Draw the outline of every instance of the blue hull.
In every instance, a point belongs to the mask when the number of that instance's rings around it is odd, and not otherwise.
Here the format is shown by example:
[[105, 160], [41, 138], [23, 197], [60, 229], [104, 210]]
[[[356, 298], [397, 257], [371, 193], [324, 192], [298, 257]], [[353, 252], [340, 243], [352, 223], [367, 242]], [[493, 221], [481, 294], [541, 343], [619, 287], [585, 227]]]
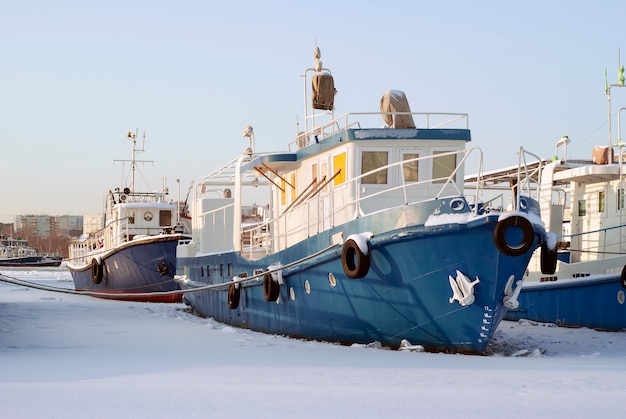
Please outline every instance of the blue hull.
[[626, 328], [626, 313], [625, 294], [626, 290], [622, 287], [619, 274], [598, 277], [591, 277], [575, 280], [545, 282], [522, 288], [518, 300], [520, 304], [518, 309], [508, 311], [505, 318], [511, 320], [527, 319], [541, 322], [554, 323], [561, 326], [578, 327], [584, 327], [608, 330], [621, 330]]
[[144, 296], [133, 296], [132, 293], [144, 293], [167, 292], [179, 290], [181, 286], [173, 279], [176, 271], [176, 248], [180, 236], [156, 236], [150, 239], [135, 242], [131, 241], [107, 253], [101, 257], [102, 274], [101, 282], [97, 285], [90, 265], [79, 270], [68, 265], [77, 291], [90, 291], [102, 293], [99, 297], [138, 301], [167, 302], [182, 302], [182, 294]]
[[[532, 253], [539, 241], [537, 233], [531, 250], [519, 257], [504, 256], [496, 247], [493, 236], [498, 216], [479, 218], [469, 224], [448, 224], [429, 227], [415, 226], [375, 236], [370, 240], [371, 265], [367, 275], [360, 279], [348, 278], [342, 267], [342, 254], [340, 246], [300, 264], [284, 269], [278, 303], [264, 300], [263, 277], [241, 285], [239, 306], [231, 310], [228, 305], [228, 288], [190, 292], [184, 298], [199, 314], [235, 326], [273, 334], [346, 343], [368, 343], [376, 341], [391, 347], [398, 347], [403, 339], [424, 346], [427, 350], [482, 353], [506, 312], [503, 305], [504, 291], [509, 277], [522, 278]], [[256, 269], [265, 270], [270, 264], [279, 262], [284, 265], [320, 251], [338, 229], [308, 239], [281, 252], [252, 262], [234, 252], [178, 259], [179, 273], [194, 279], [192, 283], [184, 284], [182, 288], [192, 288], [198, 285], [228, 283], [232, 276], [244, 273], [251, 277]], [[449, 276], [455, 277], [457, 269], [473, 280], [477, 277], [480, 281], [475, 288], [475, 303], [466, 306], [450, 301], [452, 294]], [[356, 220], [341, 228], [345, 231], [368, 231], [366, 226]], [[330, 273], [337, 282], [333, 287]]]
[[59, 259], [48, 259], [41, 256], [31, 256], [25, 257], [15, 258], [0, 260], [0, 266], [5, 267], [56, 267], [60, 266], [62, 261]]

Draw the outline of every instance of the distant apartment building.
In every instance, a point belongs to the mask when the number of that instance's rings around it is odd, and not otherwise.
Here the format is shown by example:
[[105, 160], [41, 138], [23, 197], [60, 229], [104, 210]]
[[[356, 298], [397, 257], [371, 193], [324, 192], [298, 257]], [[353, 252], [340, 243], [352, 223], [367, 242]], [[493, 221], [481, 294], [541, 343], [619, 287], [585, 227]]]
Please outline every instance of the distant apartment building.
[[82, 229], [83, 234], [87, 234], [91, 235], [95, 233], [103, 228], [103, 214], [98, 214], [96, 215], [85, 215], [83, 219], [83, 231]]
[[13, 229], [15, 235], [33, 236], [43, 238], [62, 236], [77, 236], [81, 234], [83, 229], [83, 216], [67, 215], [56, 216], [42, 215], [17, 215], [14, 219]]

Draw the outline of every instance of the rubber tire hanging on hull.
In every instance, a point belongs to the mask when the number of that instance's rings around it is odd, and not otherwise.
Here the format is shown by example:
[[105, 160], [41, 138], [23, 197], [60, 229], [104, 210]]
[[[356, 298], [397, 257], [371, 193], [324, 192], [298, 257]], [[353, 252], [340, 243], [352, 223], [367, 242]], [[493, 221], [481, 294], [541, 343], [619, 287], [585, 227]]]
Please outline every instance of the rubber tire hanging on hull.
[[549, 249], [545, 242], [541, 247], [540, 261], [541, 265], [541, 271], [543, 274], [547, 274], [551, 275], [555, 273], [557, 264], [557, 253], [556, 249]]
[[364, 254], [354, 240], [350, 239], [344, 243], [342, 251], [342, 266], [345, 274], [350, 278], [356, 279], [365, 277], [369, 271], [370, 265], [370, 253]]
[[228, 293], [228, 307], [231, 309], [237, 309], [239, 305], [241, 288], [236, 286], [234, 283], [229, 286]]
[[621, 273], [620, 280], [621, 285], [625, 290], [626, 288], [626, 266], [625, 264]]
[[93, 283], [97, 285], [101, 283], [103, 278], [103, 266], [100, 264], [98, 262], [94, 257], [91, 262], [91, 275]]
[[272, 278], [271, 274], [268, 270], [264, 275], [263, 283], [264, 297], [266, 301], [271, 302], [276, 302], [280, 294], [280, 284]]
[[[497, 248], [503, 253], [508, 256], [518, 256], [522, 255], [532, 248], [534, 240], [534, 230], [531, 223], [526, 218], [519, 216], [511, 216], [497, 223], [494, 232], [494, 240]], [[522, 240], [517, 244], [511, 244], [506, 241], [506, 231], [512, 227], [516, 227], [522, 230]]]

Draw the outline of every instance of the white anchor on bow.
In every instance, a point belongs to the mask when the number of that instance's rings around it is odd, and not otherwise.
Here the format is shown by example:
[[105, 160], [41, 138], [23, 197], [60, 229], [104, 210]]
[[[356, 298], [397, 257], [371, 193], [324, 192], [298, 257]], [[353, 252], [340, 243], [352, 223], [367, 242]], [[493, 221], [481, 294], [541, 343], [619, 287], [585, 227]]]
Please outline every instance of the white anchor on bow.
[[505, 296], [503, 300], [504, 305], [509, 309], [517, 309], [519, 306], [518, 296], [519, 296], [523, 282], [523, 280], [518, 280], [516, 283], [516, 287], [514, 291], [512, 288], [514, 278], [513, 274], [509, 278], [505, 288]]
[[449, 280], [453, 295], [449, 300], [450, 304], [457, 300], [461, 306], [466, 306], [470, 305], [475, 301], [474, 290], [474, 286], [480, 282], [478, 277], [472, 282], [468, 277], [458, 270], [456, 270], [456, 279], [449, 275]]

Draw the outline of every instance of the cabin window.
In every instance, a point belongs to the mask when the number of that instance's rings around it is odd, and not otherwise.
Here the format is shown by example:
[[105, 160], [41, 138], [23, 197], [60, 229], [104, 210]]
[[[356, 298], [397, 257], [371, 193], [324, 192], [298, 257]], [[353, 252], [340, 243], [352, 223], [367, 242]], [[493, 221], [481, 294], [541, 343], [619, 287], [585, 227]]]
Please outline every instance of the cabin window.
[[[388, 151], [363, 151], [361, 157], [361, 175], [388, 165]], [[385, 168], [365, 176], [361, 180], [361, 184], [387, 184], [388, 169]]]
[[201, 275], [199, 276], [204, 277], [204, 266], [201, 266]]
[[[402, 164], [402, 170], [403, 178], [405, 182], [416, 182], [419, 180], [418, 175], [419, 162], [420, 161], [416, 160]], [[403, 156], [403, 160], [410, 160], [414, 159], [419, 158], [419, 153], [405, 153]]]
[[340, 172], [334, 179], [334, 186], [339, 185], [345, 182], [346, 164], [346, 152], [340, 154], [333, 157], [333, 165], [335, 173]]
[[222, 264], [220, 264], [220, 276], [223, 277], [224, 275], [224, 265]]
[[233, 272], [232, 265], [231, 263], [228, 263], [228, 277], [232, 277], [233, 276]]
[[604, 213], [605, 211], [605, 195], [604, 191], [599, 191], [598, 194], [598, 212], [600, 213]]
[[159, 226], [171, 226], [172, 224], [172, 212], [168, 210], [161, 210], [159, 216]]
[[285, 205], [286, 203], [286, 184], [285, 179], [281, 177], [281, 205]]
[[316, 182], [317, 181], [318, 173], [318, 166], [317, 164], [313, 164], [312, 167], [312, 176], [311, 178], [312, 182]]
[[211, 273], [210, 265], [207, 265], [206, 269], [207, 273], [207, 277], [210, 277], [211, 275], [210, 271]]
[[625, 198], [624, 200], [625, 193], [624, 195], [625, 189], [623, 188], [619, 188], [617, 191], [617, 198], [618, 210], [621, 210], [625, 208]]
[[133, 211], [129, 211], [127, 214], [127, 219], [129, 224], [134, 224], [135, 222], [135, 212]]
[[[434, 151], [433, 156], [434, 156], [433, 161], [432, 175], [433, 183], [445, 183], [456, 168], [456, 161], [457, 157], [456, 154], [444, 154], [450, 151]], [[456, 181], [456, 173], [452, 181]]]
[[579, 200], [578, 203], [578, 216], [586, 216], [586, 200]]
[[[321, 167], [322, 171], [322, 182], [324, 182], [325, 181], [327, 177], [328, 171], [327, 163], [323, 163]], [[323, 190], [325, 192], [327, 191], [327, 187], [325, 183], [325, 187], [324, 185]]]
[[293, 174], [291, 174], [291, 202], [294, 202], [297, 196], [296, 193], [296, 177], [295, 173]]

